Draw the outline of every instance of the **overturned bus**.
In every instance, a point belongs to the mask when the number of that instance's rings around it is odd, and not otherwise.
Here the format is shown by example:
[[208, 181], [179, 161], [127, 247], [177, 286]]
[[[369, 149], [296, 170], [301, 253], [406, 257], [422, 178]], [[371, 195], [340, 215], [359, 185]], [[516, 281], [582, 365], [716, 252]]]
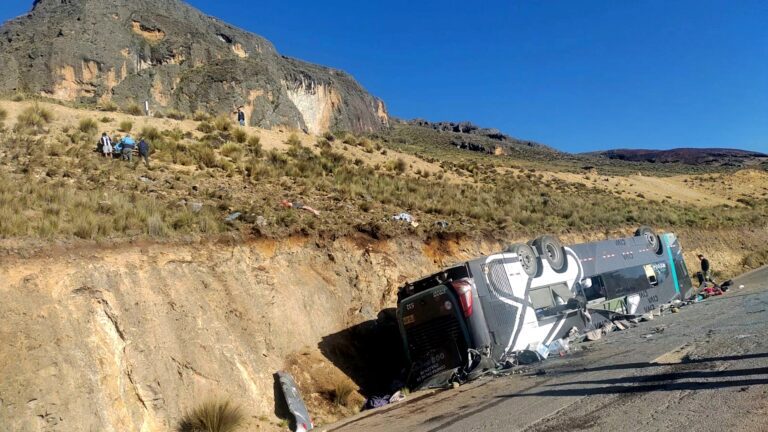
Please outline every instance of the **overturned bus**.
[[471, 351], [498, 362], [503, 362], [513, 353], [541, 344], [548, 344], [567, 335], [571, 328], [585, 329], [590, 326], [596, 327], [616, 314], [639, 315], [653, 310], [663, 304], [690, 296], [692, 285], [679, 242], [673, 233], [657, 235], [650, 228], [642, 227], [630, 237], [564, 246], [554, 237], [544, 236], [529, 243], [509, 246], [503, 252], [461, 263], [402, 287], [398, 292], [397, 319], [410, 366], [409, 383], [418, 386], [431, 377], [454, 370], [466, 364]]

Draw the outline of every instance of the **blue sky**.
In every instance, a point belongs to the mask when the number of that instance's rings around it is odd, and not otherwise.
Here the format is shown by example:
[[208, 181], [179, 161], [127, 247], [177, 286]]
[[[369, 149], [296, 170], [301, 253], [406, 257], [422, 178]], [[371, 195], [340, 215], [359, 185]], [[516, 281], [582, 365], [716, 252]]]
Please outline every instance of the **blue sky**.
[[[318, 2], [263, 0], [190, 0], [194, 7], [270, 39], [283, 54], [349, 71], [370, 91], [385, 100], [392, 114], [404, 118], [422, 117], [431, 120], [470, 120], [480, 125], [498, 128], [514, 136], [538, 141], [571, 152], [613, 148], [728, 147], [768, 151], [768, 2], [753, 0], [635, 0], [631, 1], [549, 0], [463, 2], [448, 0], [390, 1], [329, 0]], [[2, 0], [0, 18], [4, 20], [27, 11], [33, 0]]]

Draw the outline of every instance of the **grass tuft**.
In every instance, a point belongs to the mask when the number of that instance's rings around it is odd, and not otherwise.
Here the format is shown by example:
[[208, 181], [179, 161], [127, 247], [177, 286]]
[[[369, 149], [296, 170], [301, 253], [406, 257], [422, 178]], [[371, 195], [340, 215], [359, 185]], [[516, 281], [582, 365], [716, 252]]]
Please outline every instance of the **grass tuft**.
[[89, 118], [84, 118], [79, 121], [78, 129], [82, 132], [88, 134], [95, 133], [98, 129], [98, 123], [96, 120]]
[[27, 108], [18, 116], [17, 123], [14, 128], [14, 131], [33, 135], [45, 132], [45, 127], [54, 119], [53, 112], [36, 104]]
[[120, 122], [119, 127], [119, 131], [122, 132], [127, 133], [131, 132], [132, 128], [133, 128], [133, 124], [131, 121], [125, 120]]
[[124, 110], [125, 113], [136, 116], [140, 116], [144, 114], [143, 110], [139, 105], [134, 102], [127, 105]]
[[244, 423], [245, 417], [240, 408], [228, 401], [212, 400], [208, 400], [184, 416], [181, 421], [178, 428], [178, 432], [234, 432]]

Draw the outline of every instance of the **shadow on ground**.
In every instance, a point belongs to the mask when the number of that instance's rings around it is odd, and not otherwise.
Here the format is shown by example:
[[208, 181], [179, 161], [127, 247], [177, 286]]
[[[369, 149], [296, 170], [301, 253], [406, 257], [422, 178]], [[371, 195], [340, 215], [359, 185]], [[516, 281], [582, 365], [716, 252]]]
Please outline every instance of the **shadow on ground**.
[[324, 356], [354, 381], [360, 387], [362, 395], [369, 396], [380, 394], [390, 394], [393, 390], [392, 386], [394, 382], [403, 380], [406, 366], [405, 356], [395, 316], [395, 308], [381, 310], [376, 320], [370, 320], [325, 337], [321, 341], [318, 346]]
[[[697, 390], [710, 390], [735, 387], [744, 390], [749, 387], [768, 384], [768, 378], [755, 376], [768, 376], [768, 367], [755, 368], [731, 370], [698, 370], [676, 371], [639, 376], [630, 376], [606, 379], [573, 381], [548, 386], [558, 388], [529, 393], [500, 395], [499, 398], [539, 397], [543, 396], [562, 397], [627, 394], [666, 391]], [[667, 364], [661, 363], [628, 363], [590, 368], [584, 368], [573, 371], [564, 371], [563, 374], [628, 369], [639, 369], [653, 367], [684, 367], [692, 365], [719, 362], [728, 362], [764, 358], [768, 357], [768, 352], [742, 355], [687, 359], [681, 363]], [[574, 388], [566, 388], [570, 386], [579, 386]], [[737, 377], [742, 379], [727, 379]]]

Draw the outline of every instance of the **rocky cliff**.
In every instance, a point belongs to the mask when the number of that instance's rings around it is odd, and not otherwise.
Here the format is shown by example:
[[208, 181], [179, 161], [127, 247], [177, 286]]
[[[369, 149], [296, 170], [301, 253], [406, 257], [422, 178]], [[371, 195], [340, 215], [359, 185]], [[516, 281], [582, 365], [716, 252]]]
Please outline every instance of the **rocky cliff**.
[[384, 103], [367, 93], [351, 76], [341, 71], [281, 56], [268, 40], [207, 16], [180, 0], [35, 0], [31, 12], [0, 27], [0, 93], [27, 92], [66, 101], [96, 104], [112, 101], [119, 105], [148, 100], [156, 110], [176, 109], [187, 112], [199, 110], [218, 113], [232, 112], [237, 106], [245, 106], [250, 125], [263, 127], [286, 126], [317, 133], [330, 129], [341, 129], [359, 132], [376, 130], [389, 121]]

